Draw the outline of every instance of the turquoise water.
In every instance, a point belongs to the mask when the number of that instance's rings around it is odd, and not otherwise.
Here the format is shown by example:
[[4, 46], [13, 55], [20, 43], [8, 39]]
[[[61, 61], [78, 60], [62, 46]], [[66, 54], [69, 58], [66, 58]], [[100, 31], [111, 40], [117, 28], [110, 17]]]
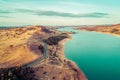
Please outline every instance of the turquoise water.
[[58, 30], [65, 31], [74, 31], [78, 33], [76, 34], [72, 34], [72, 37], [73, 39], [67, 42], [65, 48], [65, 53], [68, 59], [70, 59], [76, 62], [80, 68], [81, 68], [88, 78], [90, 80], [120, 80], [120, 37], [110, 35], [106, 34], [99, 33], [95, 32], [90, 32], [78, 30], [74, 30], [71, 28], [62, 28]]

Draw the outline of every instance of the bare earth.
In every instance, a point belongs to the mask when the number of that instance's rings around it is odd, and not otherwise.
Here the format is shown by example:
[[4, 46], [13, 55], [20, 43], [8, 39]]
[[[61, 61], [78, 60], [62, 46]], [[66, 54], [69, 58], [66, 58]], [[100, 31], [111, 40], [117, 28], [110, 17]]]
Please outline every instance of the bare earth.
[[[35, 72], [35, 76], [33, 76], [39, 80], [87, 80], [86, 76], [84, 74], [80, 69], [74, 62], [67, 59], [66, 58], [64, 52], [64, 46], [66, 41], [70, 39], [70, 35], [67, 33], [62, 33], [58, 31], [54, 31], [47, 29], [43, 27], [37, 26], [27, 26], [29, 27], [20, 28], [4, 29], [0, 30], [0, 68], [5, 68], [17, 66], [26, 65], [31, 65]], [[46, 53], [47, 54], [46, 58], [45, 58], [44, 57], [45, 53], [45, 44], [49, 45], [48, 46]], [[43, 58], [43, 60], [36, 64], [34, 63], [40, 59]], [[42, 39], [44, 42], [44, 43], [41, 41]]]

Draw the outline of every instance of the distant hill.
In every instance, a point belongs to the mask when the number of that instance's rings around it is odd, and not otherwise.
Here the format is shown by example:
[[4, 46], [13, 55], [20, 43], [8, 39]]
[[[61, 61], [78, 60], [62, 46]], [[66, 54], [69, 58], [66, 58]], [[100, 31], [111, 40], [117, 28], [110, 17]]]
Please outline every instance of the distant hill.
[[116, 24], [114, 25], [108, 25], [94, 26], [87, 27], [77, 28], [77, 29], [91, 31], [101, 32], [115, 35], [120, 35], [120, 24]]

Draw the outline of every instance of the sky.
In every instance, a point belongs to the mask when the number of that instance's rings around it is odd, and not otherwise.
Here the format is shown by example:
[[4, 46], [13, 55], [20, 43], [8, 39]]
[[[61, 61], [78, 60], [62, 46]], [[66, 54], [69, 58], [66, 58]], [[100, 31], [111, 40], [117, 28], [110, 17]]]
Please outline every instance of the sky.
[[0, 0], [0, 26], [13, 26], [30, 25], [39, 25], [56, 26], [62, 26], [79, 25], [96, 25], [113, 24], [119, 24], [120, 22], [120, 0]]

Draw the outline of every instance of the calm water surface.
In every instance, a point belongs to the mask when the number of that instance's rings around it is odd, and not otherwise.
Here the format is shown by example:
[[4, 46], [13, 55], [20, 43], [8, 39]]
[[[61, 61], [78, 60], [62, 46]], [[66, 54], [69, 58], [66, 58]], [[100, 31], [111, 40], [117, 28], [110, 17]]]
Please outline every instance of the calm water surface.
[[65, 51], [67, 58], [72, 60], [76, 62], [78, 65], [83, 71], [87, 76], [89, 80], [120, 80], [120, 37], [110, 35], [106, 34], [99, 33], [95, 32], [90, 32], [78, 30], [73, 30], [72, 28], [68, 28], [62, 28], [58, 30], [65, 31], [72, 31], [77, 32], [77, 34], [73, 34], [72, 37], [73, 39], [67, 42], [65, 47]]

